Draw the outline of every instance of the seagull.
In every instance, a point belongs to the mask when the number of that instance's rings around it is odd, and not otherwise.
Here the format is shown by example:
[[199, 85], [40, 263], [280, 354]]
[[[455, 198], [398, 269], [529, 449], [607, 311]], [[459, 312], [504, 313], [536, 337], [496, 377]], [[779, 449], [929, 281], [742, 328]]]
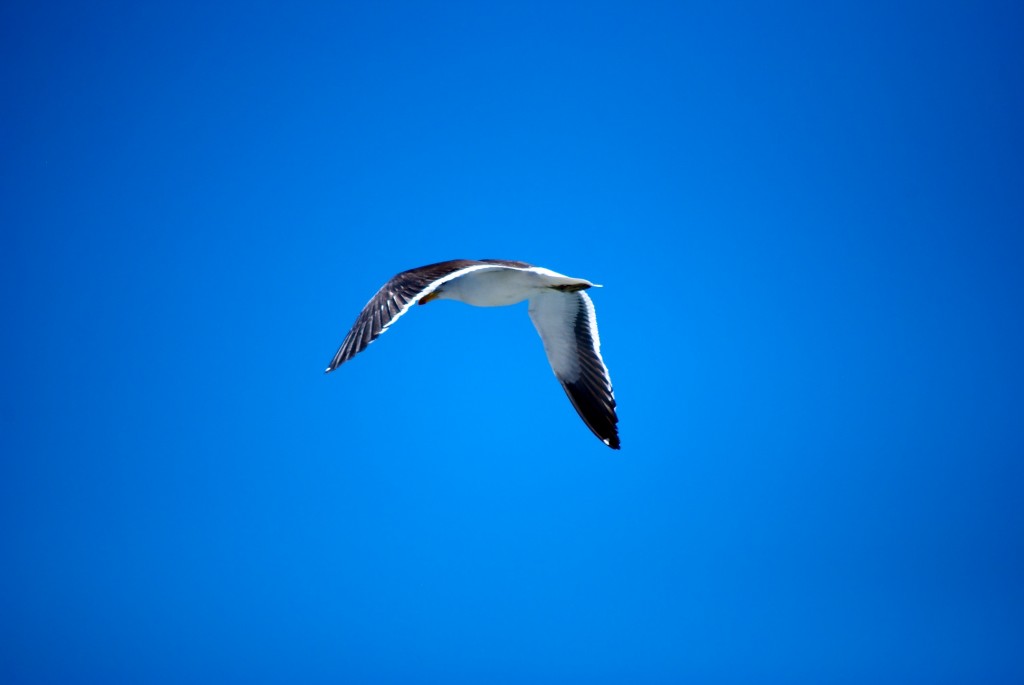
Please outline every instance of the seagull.
[[584, 279], [574, 278], [522, 262], [492, 259], [478, 260], [456, 259], [423, 266], [399, 273], [382, 286], [361, 311], [325, 372], [329, 373], [365, 349], [415, 304], [423, 305], [434, 300], [454, 300], [480, 307], [506, 306], [529, 300], [528, 313], [541, 338], [549, 363], [576, 411], [593, 433], [611, 449], [620, 449], [613, 390], [608, 370], [602, 359], [594, 305], [585, 290], [598, 285]]

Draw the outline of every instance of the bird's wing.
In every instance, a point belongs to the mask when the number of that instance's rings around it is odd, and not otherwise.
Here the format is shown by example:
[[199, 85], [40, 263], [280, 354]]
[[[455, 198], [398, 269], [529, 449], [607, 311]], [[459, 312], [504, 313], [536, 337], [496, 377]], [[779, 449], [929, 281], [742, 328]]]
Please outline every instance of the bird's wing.
[[612, 449], [619, 449], [620, 445], [617, 429], [616, 404], [609, 374], [600, 353], [600, 343], [594, 307], [588, 295], [581, 291], [569, 293], [552, 290], [546, 290], [530, 299], [529, 314], [542, 339], [549, 362], [555, 374], [579, 415], [596, 436]]
[[443, 284], [473, 271], [509, 268], [494, 262], [489, 263], [472, 260], [450, 260], [413, 269], [400, 273], [389, 280], [369, 301], [358, 316], [325, 372], [330, 372], [362, 351], [410, 308], [414, 304]]

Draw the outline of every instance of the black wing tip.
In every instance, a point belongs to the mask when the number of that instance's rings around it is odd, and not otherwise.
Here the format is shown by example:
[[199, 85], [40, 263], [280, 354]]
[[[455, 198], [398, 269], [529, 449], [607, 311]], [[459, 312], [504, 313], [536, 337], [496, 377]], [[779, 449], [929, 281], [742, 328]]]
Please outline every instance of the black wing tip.
[[620, 450], [620, 442], [617, 429], [618, 419], [615, 409], [616, 404], [614, 398], [609, 391], [608, 395], [604, 396], [585, 383], [578, 383], [562, 381], [561, 385], [581, 419], [594, 435], [610, 448], [616, 450]]
[[613, 450], [620, 450], [621, 448], [617, 425], [617, 417], [615, 417], [615, 421], [610, 425], [610, 431], [606, 431], [604, 435], [599, 434], [595, 428], [588, 423], [588, 426], [603, 443]]

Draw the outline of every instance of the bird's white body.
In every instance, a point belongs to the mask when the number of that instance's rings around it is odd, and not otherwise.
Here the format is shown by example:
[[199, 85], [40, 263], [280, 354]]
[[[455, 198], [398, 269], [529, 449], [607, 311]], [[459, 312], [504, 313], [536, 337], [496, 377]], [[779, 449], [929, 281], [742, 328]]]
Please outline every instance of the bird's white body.
[[533, 267], [528, 270], [524, 269], [487, 269], [472, 271], [439, 287], [435, 299], [449, 299], [480, 307], [491, 307], [512, 305], [527, 300], [552, 287], [565, 286], [581, 289], [592, 287], [592, 283], [583, 279], [572, 278], [543, 268]]

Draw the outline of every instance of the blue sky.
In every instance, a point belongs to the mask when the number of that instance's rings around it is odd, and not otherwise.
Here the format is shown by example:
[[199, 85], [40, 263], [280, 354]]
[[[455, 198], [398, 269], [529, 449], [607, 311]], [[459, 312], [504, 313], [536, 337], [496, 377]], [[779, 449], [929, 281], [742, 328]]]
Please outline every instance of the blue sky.
[[[1024, 677], [1024, 363], [1024, 127], [1023, 15], [1009, 3], [335, 3], [329, 4], [37, 3], [0, 7], [0, 218], [4, 364], [0, 411], [0, 675], [4, 682], [651, 682], [1020, 682]], [[578, 419], [552, 375], [523, 306], [482, 310], [442, 301], [413, 311], [362, 355], [326, 378], [322, 372], [363, 303], [396, 271], [449, 258], [519, 259], [604, 284], [593, 296], [620, 409], [622, 452], [607, 450]]]

